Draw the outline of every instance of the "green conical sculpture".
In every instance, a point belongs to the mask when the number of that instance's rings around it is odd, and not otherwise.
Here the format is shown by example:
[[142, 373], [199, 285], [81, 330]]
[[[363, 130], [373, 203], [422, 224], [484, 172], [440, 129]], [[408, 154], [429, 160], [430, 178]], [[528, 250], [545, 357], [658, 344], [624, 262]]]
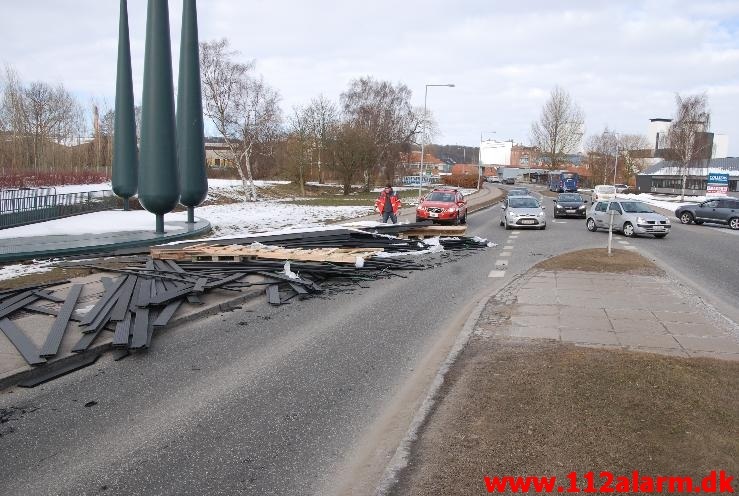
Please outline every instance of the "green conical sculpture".
[[180, 188], [180, 203], [188, 207], [188, 223], [194, 223], [194, 207], [200, 204], [207, 196], [208, 185], [205, 165], [204, 130], [201, 85], [196, 0], [184, 0], [180, 51], [177, 105], [177, 142]]
[[172, 211], [177, 204], [179, 199], [173, 82], [168, 7], [167, 0], [149, 0], [147, 14], [142, 111], [140, 164], [139, 171], [139, 199], [143, 207], [156, 215], [156, 233], [164, 233], [164, 214]]
[[129, 211], [129, 198], [135, 195], [137, 191], [138, 159], [134, 103], [133, 92], [129, 33], [127, 9], [127, 0], [121, 0], [120, 7], [118, 57], [117, 70], [114, 133], [114, 144], [112, 170], [112, 187], [115, 194], [124, 199], [124, 209]]

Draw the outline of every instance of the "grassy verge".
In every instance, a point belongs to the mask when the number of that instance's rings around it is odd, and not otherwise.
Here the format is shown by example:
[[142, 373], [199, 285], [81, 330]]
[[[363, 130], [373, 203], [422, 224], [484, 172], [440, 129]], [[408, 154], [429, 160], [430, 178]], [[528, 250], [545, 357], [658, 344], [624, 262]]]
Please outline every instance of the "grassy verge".
[[591, 349], [553, 342], [523, 343], [512, 341], [474, 339], [451, 374], [444, 399], [427, 426], [412, 459], [410, 472], [395, 494], [412, 495], [445, 494], [485, 494], [484, 476], [525, 475], [555, 476], [564, 483], [569, 472], [577, 471], [581, 489], [585, 484], [581, 475], [593, 470], [598, 488], [604, 481], [597, 476], [602, 470], [629, 477], [634, 469], [645, 475], [687, 475], [699, 480], [713, 470], [726, 470], [730, 476], [739, 473], [739, 363], [708, 359], [686, 359], [631, 352]]

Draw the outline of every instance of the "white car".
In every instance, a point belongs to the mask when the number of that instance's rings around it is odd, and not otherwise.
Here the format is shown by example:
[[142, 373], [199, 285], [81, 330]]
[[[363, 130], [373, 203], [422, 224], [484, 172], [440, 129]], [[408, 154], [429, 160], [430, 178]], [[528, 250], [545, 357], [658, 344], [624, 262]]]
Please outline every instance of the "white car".
[[598, 185], [594, 187], [591, 197], [592, 202], [594, 203], [599, 200], [611, 199], [615, 198], [616, 194], [616, 190], [615, 186], [611, 185]]
[[642, 234], [651, 234], [656, 238], [663, 238], [669, 234], [671, 227], [671, 222], [667, 217], [655, 212], [647, 205], [641, 202], [623, 199], [598, 201], [591, 209], [586, 220], [586, 228], [593, 233], [599, 229], [608, 229], [612, 222], [613, 230], [621, 232], [627, 237], [631, 237]]
[[508, 196], [501, 206], [500, 226], [505, 226], [507, 230], [514, 228], [525, 227], [531, 227], [543, 230], [546, 229], [546, 223], [545, 208], [536, 198], [529, 196]]

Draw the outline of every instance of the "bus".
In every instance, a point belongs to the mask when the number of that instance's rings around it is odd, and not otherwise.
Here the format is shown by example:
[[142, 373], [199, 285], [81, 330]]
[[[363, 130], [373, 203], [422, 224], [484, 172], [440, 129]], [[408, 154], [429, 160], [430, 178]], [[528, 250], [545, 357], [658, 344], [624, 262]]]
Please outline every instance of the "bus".
[[549, 190], [555, 192], [577, 192], [579, 185], [579, 176], [577, 173], [562, 171], [553, 171], [548, 174], [548, 178]]

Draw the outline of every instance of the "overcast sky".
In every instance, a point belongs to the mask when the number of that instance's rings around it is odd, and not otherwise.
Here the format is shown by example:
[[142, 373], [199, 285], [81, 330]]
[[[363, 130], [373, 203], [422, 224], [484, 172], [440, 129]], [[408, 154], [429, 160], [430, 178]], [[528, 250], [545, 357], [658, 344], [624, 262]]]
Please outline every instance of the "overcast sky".
[[[253, 58], [266, 81], [281, 93], [284, 113], [320, 94], [336, 101], [352, 79], [366, 75], [409, 85], [416, 105], [423, 106], [424, 84], [455, 83], [455, 88], [429, 88], [428, 104], [439, 124], [437, 143], [479, 145], [480, 135], [528, 143], [531, 122], [536, 119], [553, 86], [559, 85], [568, 91], [586, 114], [586, 136], [603, 130], [605, 126], [618, 132], [645, 134], [649, 118], [673, 116], [676, 94], [707, 93], [712, 115], [712, 131], [729, 135], [729, 155], [739, 156], [739, 0], [576, 1], [370, 0], [355, 1], [285, 0], [199, 0], [200, 41], [227, 37], [245, 62]], [[115, 0], [0, 0], [0, 63], [12, 66], [24, 81], [38, 80], [63, 84], [86, 103], [94, 99], [110, 108], [114, 101], [119, 1]], [[143, 70], [146, 0], [128, 1], [135, 95], [140, 103]], [[170, 1], [170, 12], [174, 70], [176, 80], [181, 18], [181, 1]]]

